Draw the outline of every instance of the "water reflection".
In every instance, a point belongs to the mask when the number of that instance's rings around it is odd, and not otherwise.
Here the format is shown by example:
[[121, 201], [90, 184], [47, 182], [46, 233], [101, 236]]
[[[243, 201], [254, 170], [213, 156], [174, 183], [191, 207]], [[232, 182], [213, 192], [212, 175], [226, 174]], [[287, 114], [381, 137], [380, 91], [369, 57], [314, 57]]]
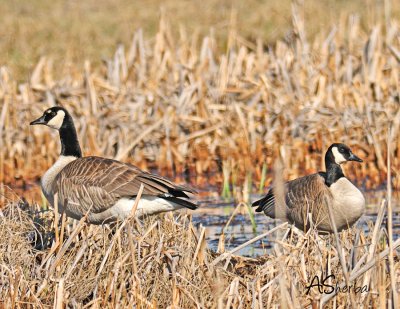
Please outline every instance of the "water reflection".
[[[201, 196], [209, 195], [208, 199], [203, 197], [198, 210], [192, 212], [193, 220], [194, 224], [198, 226], [202, 225], [207, 228], [206, 233], [207, 240], [209, 247], [213, 250], [217, 250], [221, 235], [224, 228], [234, 212], [237, 204], [234, 200], [224, 201], [217, 197], [217, 193], [211, 194], [206, 190]], [[228, 226], [225, 230], [225, 250], [230, 250], [259, 235], [281, 224], [281, 221], [271, 219], [260, 213], [255, 213], [253, 208], [256, 225], [254, 232], [247, 210], [243, 207], [242, 212], [238, 212], [233, 218]], [[366, 231], [364, 232], [369, 232], [369, 225], [373, 227], [376, 220], [378, 210], [382, 200], [387, 195], [384, 190], [364, 192], [367, 203], [366, 215], [359, 220], [358, 225]], [[31, 183], [27, 186], [10, 189], [7, 194], [11, 200], [22, 196], [29, 204], [38, 203], [44, 203], [39, 186]], [[271, 249], [274, 243], [275, 235], [272, 235], [256, 242], [236, 253], [241, 255], [254, 257], [268, 253]], [[399, 191], [394, 191], [392, 205], [395, 210], [393, 216], [393, 232], [395, 241], [400, 235], [400, 206]], [[250, 200], [256, 200], [260, 196], [253, 195]], [[387, 218], [385, 216], [383, 224], [385, 227]]]
[[[220, 238], [225, 226], [235, 210], [236, 204], [234, 200], [226, 201], [220, 201], [207, 199], [201, 202], [200, 208], [193, 213], [193, 223], [198, 226], [202, 225], [207, 228], [206, 234], [209, 247], [213, 250], [217, 250], [219, 244]], [[264, 233], [282, 223], [281, 221], [272, 219], [267, 217], [261, 213], [255, 213], [256, 230], [254, 232], [248, 212], [243, 208], [244, 212], [236, 214], [225, 231], [225, 250], [230, 250], [259, 235]], [[366, 213], [358, 222], [358, 227], [363, 228], [365, 232], [371, 232], [370, 227], [376, 222], [378, 209], [385, 192], [379, 192], [372, 192], [367, 195], [367, 206]], [[253, 257], [268, 253], [271, 249], [276, 235], [272, 235], [254, 243], [236, 253], [238, 254]], [[393, 218], [393, 230], [394, 240], [398, 239], [400, 235], [400, 206], [396, 199], [392, 203], [394, 211]], [[386, 226], [387, 222], [386, 214], [382, 226]]]

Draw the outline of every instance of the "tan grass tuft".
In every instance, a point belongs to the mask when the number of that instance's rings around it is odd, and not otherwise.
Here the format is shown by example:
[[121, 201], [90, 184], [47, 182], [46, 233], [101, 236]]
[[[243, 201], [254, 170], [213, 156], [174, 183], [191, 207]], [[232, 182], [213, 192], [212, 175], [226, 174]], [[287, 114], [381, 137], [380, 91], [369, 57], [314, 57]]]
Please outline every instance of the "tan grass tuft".
[[[43, 214], [29, 215], [16, 204], [10, 204], [2, 213], [0, 220], [0, 298], [6, 307], [13, 305], [21, 307], [28, 303], [34, 306], [71, 306], [79, 308], [89, 304], [103, 307], [128, 306], [139, 305], [145, 307], [215, 308], [227, 303], [232, 308], [259, 308], [274, 305], [295, 307], [323, 303], [350, 306], [350, 294], [356, 303], [376, 307], [382, 302], [387, 303], [391, 295], [388, 256], [388, 243], [380, 220], [376, 224], [373, 239], [359, 230], [353, 229], [340, 234], [343, 258], [348, 268], [349, 283], [360, 287], [364, 284], [368, 285], [369, 292], [361, 295], [356, 293], [321, 294], [315, 286], [308, 295], [306, 286], [310, 284], [315, 276], [326, 277], [327, 273], [335, 275], [335, 279], [329, 279], [326, 284], [342, 286], [346, 283], [343, 270], [333, 237], [318, 237], [313, 229], [306, 234], [288, 230], [286, 224], [280, 227], [281, 233], [270, 235], [270, 240], [276, 237], [273, 251], [268, 255], [255, 259], [211, 252], [204, 242], [204, 249], [198, 249], [202, 238], [186, 215], [154, 217], [141, 223], [127, 221], [119, 232], [120, 225], [108, 227], [73, 224], [66, 229], [65, 241], [59, 250], [54, 246], [46, 249], [34, 248], [33, 237], [36, 233], [53, 233], [51, 220], [37, 232], [32, 221], [43, 222]], [[394, 255], [395, 270], [399, 268], [399, 258]], [[394, 249], [400, 245], [400, 240], [393, 242]], [[45, 217], [51, 219], [52, 213], [48, 212]], [[79, 231], [76, 237], [74, 231]]]

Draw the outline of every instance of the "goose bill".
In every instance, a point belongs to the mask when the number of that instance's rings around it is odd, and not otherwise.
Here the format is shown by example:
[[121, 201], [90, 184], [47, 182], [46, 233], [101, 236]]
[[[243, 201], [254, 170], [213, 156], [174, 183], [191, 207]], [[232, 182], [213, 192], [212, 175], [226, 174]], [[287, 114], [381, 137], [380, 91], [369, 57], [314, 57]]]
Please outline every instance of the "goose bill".
[[44, 118], [44, 116], [42, 116], [37, 119], [31, 122], [30, 121], [30, 125], [39, 125], [46, 124], [46, 122]]
[[363, 162], [364, 161], [352, 153], [351, 154], [348, 160], [349, 161]]

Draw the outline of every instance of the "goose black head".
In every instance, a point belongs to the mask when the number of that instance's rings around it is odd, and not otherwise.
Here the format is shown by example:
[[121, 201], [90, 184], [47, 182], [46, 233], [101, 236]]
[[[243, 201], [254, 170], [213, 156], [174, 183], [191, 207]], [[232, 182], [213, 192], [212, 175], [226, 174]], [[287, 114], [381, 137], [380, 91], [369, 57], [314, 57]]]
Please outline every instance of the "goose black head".
[[57, 106], [49, 108], [45, 111], [44, 112], [42, 116], [35, 120], [30, 123], [30, 125], [45, 125], [51, 128], [58, 130], [62, 127], [65, 123], [70, 121], [70, 116], [66, 110], [63, 107]]
[[76, 131], [72, 118], [65, 108], [59, 106], [55, 106], [48, 109], [44, 111], [43, 115], [37, 119], [31, 122], [30, 125], [45, 125], [51, 128], [58, 130], [60, 136], [61, 146], [61, 155], [66, 156], [82, 157], [82, 153], [80, 147]]
[[326, 162], [335, 163], [339, 165], [346, 162], [350, 161], [363, 162], [363, 160], [356, 156], [347, 145], [340, 143], [333, 143], [329, 148], [326, 154]]

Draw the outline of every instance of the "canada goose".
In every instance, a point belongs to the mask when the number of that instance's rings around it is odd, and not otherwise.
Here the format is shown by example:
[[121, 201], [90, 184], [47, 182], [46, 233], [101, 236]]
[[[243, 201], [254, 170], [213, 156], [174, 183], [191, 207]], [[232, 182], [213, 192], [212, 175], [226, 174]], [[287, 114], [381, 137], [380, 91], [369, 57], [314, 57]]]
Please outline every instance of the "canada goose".
[[280, 209], [275, 209], [275, 198], [273, 188], [269, 190], [268, 194], [261, 199], [254, 202], [252, 206], [258, 206], [256, 212], [263, 212], [268, 216], [272, 218], [278, 218], [293, 223], [298, 228], [302, 230], [309, 230], [309, 225], [307, 219], [307, 214], [311, 213], [313, 222], [318, 230], [322, 231], [333, 232], [329, 217], [328, 206], [331, 205], [335, 224], [338, 231], [351, 227], [363, 214], [365, 207], [365, 200], [363, 195], [358, 188], [353, 185], [344, 175], [340, 165], [348, 161], [363, 162], [360, 158], [353, 154], [349, 147], [343, 144], [335, 143], [330, 146], [327, 151], [325, 157], [326, 172], [321, 172], [295, 179], [284, 184], [284, 200], [286, 205], [277, 205]]
[[106, 158], [92, 156], [83, 158], [72, 117], [65, 108], [57, 106], [47, 109], [41, 117], [31, 122], [30, 125], [45, 125], [59, 131], [61, 146], [61, 153], [58, 159], [54, 164], [43, 176], [41, 180], [41, 188], [49, 203], [54, 206], [54, 194], [58, 193], [58, 205], [60, 212], [65, 211], [66, 215], [79, 220], [88, 212], [87, 222], [94, 224], [108, 223], [126, 218], [130, 213], [141, 185], [145, 186], [136, 211], [136, 216], [152, 215], [185, 207], [193, 210], [197, 208], [196, 204], [184, 198], [189, 198], [188, 193], [196, 193], [193, 189], [183, 186], [179, 186], [164, 178], [141, 170], [133, 165]]

